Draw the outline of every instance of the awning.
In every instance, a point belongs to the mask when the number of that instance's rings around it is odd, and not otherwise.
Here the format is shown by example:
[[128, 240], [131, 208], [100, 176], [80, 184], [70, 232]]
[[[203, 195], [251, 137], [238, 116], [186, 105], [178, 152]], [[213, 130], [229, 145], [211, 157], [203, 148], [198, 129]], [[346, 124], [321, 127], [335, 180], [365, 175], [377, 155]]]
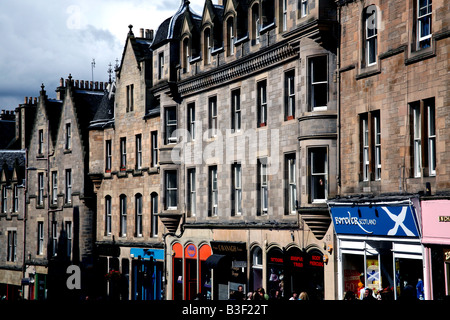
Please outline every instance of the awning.
[[214, 254], [209, 257], [208, 257], [206, 261], [205, 260], [206, 265], [209, 269], [219, 267], [217, 266], [222, 265], [227, 261], [229, 261], [229, 257], [228, 257], [225, 255], [218, 254]]

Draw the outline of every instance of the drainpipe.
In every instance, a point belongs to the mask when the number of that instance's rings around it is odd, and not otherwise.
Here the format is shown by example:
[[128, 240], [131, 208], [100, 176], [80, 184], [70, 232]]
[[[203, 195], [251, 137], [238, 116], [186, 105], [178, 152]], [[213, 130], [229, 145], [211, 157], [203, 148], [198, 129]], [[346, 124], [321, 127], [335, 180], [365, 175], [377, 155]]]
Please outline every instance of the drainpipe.
[[[26, 271], [26, 236], [27, 210], [27, 203], [26, 205], [27, 191], [28, 180], [27, 178], [28, 172], [27, 167], [28, 169], [28, 150], [29, 149], [25, 148], [25, 172], [24, 185], [23, 206], [24, 213], [23, 232], [23, 248], [22, 275], [22, 279], [26, 278], [25, 277]], [[24, 292], [24, 285], [22, 285], [22, 295]], [[29, 294], [30, 297], [30, 291], [28, 294]]]

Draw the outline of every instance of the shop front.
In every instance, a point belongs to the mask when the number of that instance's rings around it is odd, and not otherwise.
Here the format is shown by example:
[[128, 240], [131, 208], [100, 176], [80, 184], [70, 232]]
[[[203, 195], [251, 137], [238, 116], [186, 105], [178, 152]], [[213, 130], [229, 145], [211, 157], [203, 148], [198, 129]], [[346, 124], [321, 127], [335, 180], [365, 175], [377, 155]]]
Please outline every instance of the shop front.
[[286, 299], [290, 298], [295, 291], [297, 293], [306, 292], [311, 300], [324, 300], [324, 268], [323, 253], [317, 248], [311, 248], [308, 250], [302, 250], [297, 247], [293, 246], [287, 249], [273, 248], [268, 251], [267, 258], [267, 277], [268, 293], [271, 299], [280, 297]]
[[131, 296], [132, 300], [162, 300], [162, 278], [164, 262], [164, 249], [158, 249], [130, 248], [130, 254], [132, 271], [131, 280]]
[[366, 288], [370, 288], [382, 300], [402, 299], [419, 297], [424, 294], [421, 289], [424, 279], [423, 249], [420, 238], [420, 230], [415, 208], [412, 199], [406, 199], [389, 202], [371, 199], [370, 201], [348, 202], [342, 201], [329, 202], [331, 214], [338, 242], [338, 293], [339, 299], [343, 299], [345, 293], [351, 291], [361, 299]]
[[423, 232], [422, 242], [425, 248], [425, 269], [426, 277], [430, 279], [425, 287], [425, 295], [426, 299], [435, 300], [443, 300], [450, 295], [450, 200], [444, 199], [430, 200], [421, 201], [422, 224]]
[[211, 255], [211, 247], [207, 244], [203, 243], [199, 245], [192, 243], [183, 244], [176, 242], [172, 244], [172, 300], [179, 300], [211, 299], [211, 272], [207, 265], [206, 261]]
[[206, 264], [207, 267], [212, 270], [212, 281], [213, 285], [212, 296], [213, 300], [225, 300], [234, 299], [236, 290], [237, 292], [240, 285], [242, 287], [244, 292], [247, 292], [247, 247], [245, 242], [217, 241], [211, 241], [212, 255], [207, 259]]

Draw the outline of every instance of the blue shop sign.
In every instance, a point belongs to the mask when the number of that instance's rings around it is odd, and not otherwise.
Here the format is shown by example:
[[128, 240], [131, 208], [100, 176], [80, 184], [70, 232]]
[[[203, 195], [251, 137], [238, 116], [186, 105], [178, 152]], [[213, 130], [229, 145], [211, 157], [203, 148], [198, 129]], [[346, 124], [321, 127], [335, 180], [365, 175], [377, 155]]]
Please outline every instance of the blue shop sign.
[[153, 257], [153, 260], [164, 260], [164, 250], [162, 249], [151, 249], [135, 248], [131, 248], [130, 251], [130, 256], [131, 254], [135, 258], [141, 257], [142, 260], [150, 260], [151, 257]]
[[418, 237], [419, 233], [417, 221], [414, 208], [410, 206], [359, 206], [331, 206], [331, 213], [336, 233], [343, 234], [386, 236]]

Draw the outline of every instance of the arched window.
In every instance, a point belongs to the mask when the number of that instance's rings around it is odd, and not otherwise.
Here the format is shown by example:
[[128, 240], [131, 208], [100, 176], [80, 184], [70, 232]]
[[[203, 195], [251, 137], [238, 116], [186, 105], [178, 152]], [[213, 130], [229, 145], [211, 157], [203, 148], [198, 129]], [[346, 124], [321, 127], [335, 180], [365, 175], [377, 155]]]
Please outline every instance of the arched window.
[[126, 195], [122, 195], [124, 194], [120, 195], [120, 236], [122, 237], [126, 236], [127, 228], [127, 199]]
[[111, 196], [107, 195], [105, 198], [105, 235], [109, 235], [111, 234], [112, 222], [112, 210]]
[[377, 63], [377, 8], [375, 5], [371, 5], [364, 10], [363, 18], [364, 26], [364, 32], [363, 36], [364, 40], [363, 44], [364, 46], [364, 57], [365, 67], [373, 65]]
[[136, 194], [135, 197], [135, 233], [137, 237], [142, 237], [143, 231], [143, 226], [142, 207], [142, 195], [140, 194]]

